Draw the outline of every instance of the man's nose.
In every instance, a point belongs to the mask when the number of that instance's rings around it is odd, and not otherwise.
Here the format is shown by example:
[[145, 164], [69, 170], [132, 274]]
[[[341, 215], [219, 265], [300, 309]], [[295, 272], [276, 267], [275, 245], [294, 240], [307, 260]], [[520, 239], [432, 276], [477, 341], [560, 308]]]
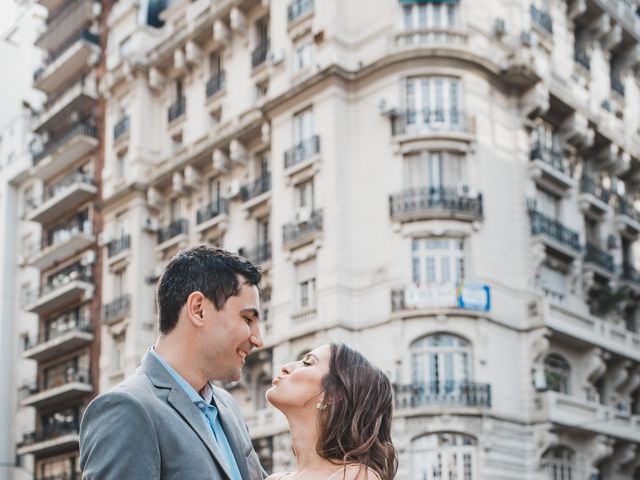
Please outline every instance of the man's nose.
[[251, 344], [256, 348], [261, 348], [264, 346], [264, 342], [261, 333], [259, 325], [256, 324], [255, 328], [251, 335], [250, 340]]

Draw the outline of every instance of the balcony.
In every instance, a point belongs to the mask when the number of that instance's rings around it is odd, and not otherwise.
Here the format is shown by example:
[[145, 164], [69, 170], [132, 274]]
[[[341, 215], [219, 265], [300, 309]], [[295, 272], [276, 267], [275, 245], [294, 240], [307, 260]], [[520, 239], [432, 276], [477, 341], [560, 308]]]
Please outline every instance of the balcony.
[[157, 233], [157, 242], [159, 246], [164, 246], [165, 243], [172, 241], [177, 242], [179, 237], [187, 235], [188, 229], [188, 219], [179, 219], [171, 222], [166, 228], [160, 229]]
[[225, 86], [225, 71], [220, 71], [209, 78], [206, 84], [206, 95], [207, 101], [213, 97], [220, 92], [224, 90]]
[[23, 435], [23, 441], [17, 445], [16, 453], [19, 455], [33, 454], [38, 455], [51, 455], [68, 450], [77, 450], [79, 447], [79, 422], [74, 421], [68, 422], [61, 422], [49, 424], [41, 430]]
[[303, 161], [307, 160], [320, 153], [320, 138], [317, 134], [302, 141], [284, 153], [284, 165], [285, 169], [289, 168], [302, 163]]
[[312, 242], [322, 234], [323, 228], [323, 214], [322, 210], [314, 210], [307, 215], [306, 210], [304, 215], [298, 213], [296, 221], [283, 225], [283, 247], [287, 249], [295, 248], [304, 244]]
[[50, 178], [68, 169], [77, 160], [92, 152], [98, 145], [97, 131], [95, 126], [84, 122], [81, 122], [70, 128], [64, 135], [51, 141], [40, 151], [33, 154], [33, 161], [37, 168], [36, 175], [43, 179]]
[[184, 116], [186, 112], [186, 97], [182, 96], [169, 106], [167, 114], [168, 114], [168, 124], [170, 124]]
[[441, 187], [423, 187], [421, 188], [409, 189], [389, 197], [390, 215], [392, 219], [403, 222], [436, 219], [452, 219], [468, 221], [474, 221], [483, 219], [482, 194], [472, 197], [453, 188]]
[[32, 266], [42, 271], [47, 270], [63, 260], [87, 249], [95, 242], [95, 237], [92, 233], [91, 225], [88, 218], [81, 222], [74, 218], [72, 221], [49, 232], [43, 236], [42, 248], [27, 259], [27, 264]]
[[130, 235], [122, 235], [120, 238], [112, 240], [107, 244], [107, 256], [109, 260], [116, 256], [130, 249]]
[[618, 410], [614, 406], [604, 405], [576, 396], [550, 391], [538, 395], [534, 400], [534, 415], [537, 421], [551, 421], [557, 427], [564, 428], [573, 431], [584, 431], [593, 432], [620, 440], [636, 443], [640, 441], [640, 416], [636, 415], [632, 416]]
[[91, 0], [73, 0], [64, 2], [62, 6], [49, 9], [49, 15], [46, 21], [46, 30], [35, 40], [35, 46], [44, 50], [51, 51], [57, 51], [64, 43], [68, 38], [70, 32], [77, 32], [92, 21], [95, 16], [93, 9], [93, 4]]
[[271, 173], [267, 172], [243, 188], [242, 197], [243, 201], [248, 201], [257, 197], [271, 190]]
[[228, 215], [228, 200], [220, 198], [198, 209], [196, 213], [196, 230], [200, 231], [212, 226], [222, 219], [222, 216]]
[[549, 13], [545, 11], [538, 9], [533, 3], [530, 7], [530, 11], [532, 22], [536, 25], [540, 27], [549, 34], [553, 34], [553, 25], [551, 17]]
[[90, 75], [82, 78], [74, 84], [66, 87], [56, 95], [50, 95], [37, 116], [32, 126], [34, 132], [40, 134], [53, 132], [52, 139], [58, 138], [60, 134], [73, 128], [76, 124], [66, 128], [70, 118], [77, 117], [83, 122], [89, 122], [94, 116], [98, 96], [96, 76]]
[[640, 211], [630, 202], [620, 195], [617, 199], [615, 211], [616, 215], [615, 222], [618, 229], [625, 236], [635, 239], [640, 233]]
[[574, 310], [561, 302], [549, 298], [545, 298], [540, 301], [541, 318], [543, 322], [540, 326], [544, 326], [553, 330], [553, 335], [582, 348], [589, 349], [595, 346], [612, 353], [640, 363], [640, 334], [629, 331], [625, 326], [619, 326], [585, 312]]
[[640, 273], [631, 263], [627, 262], [623, 262], [622, 265], [621, 279], [632, 283], [640, 286]]
[[104, 305], [103, 310], [103, 322], [108, 325], [112, 324], [125, 318], [129, 314], [130, 308], [130, 295], [123, 295]]
[[585, 267], [590, 266], [595, 267], [596, 271], [609, 279], [615, 274], [616, 270], [613, 256], [597, 246], [587, 242], [586, 246], [584, 259]]
[[535, 144], [530, 152], [530, 162], [529, 170], [535, 181], [550, 190], [559, 195], [564, 195], [575, 186], [575, 182], [571, 176], [570, 168], [563, 159], [562, 152], [548, 148], [539, 144]]
[[269, 51], [270, 45], [269, 41], [260, 44], [256, 46], [256, 48], [252, 51], [251, 60], [252, 69], [254, 69], [266, 62], [267, 55]]
[[314, 0], [294, 0], [288, 5], [287, 10], [287, 16], [288, 24], [290, 25], [304, 18], [312, 13], [314, 9]]
[[461, 381], [463, 382], [446, 381], [438, 383], [413, 384], [405, 385], [394, 384], [394, 405], [397, 410], [412, 409], [424, 407], [478, 407], [491, 408], [491, 385]]
[[128, 138], [130, 127], [130, 116], [124, 116], [121, 120], [116, 123], [113, 130], [113, 138], [114, 142], [118, 142], [118, 141], [123, 139]]
[[252, 249], [241, 248], [238, 253], [243, 256], [256, 265], [262, 265], [266, 264], [270, 262], [272, 257], [272, 249], [271, 242], [266, 242], [268, 243], [261, 244], [256, 247]]
[[579, 205], [582, 212], [597, 220], [602, 218], [612, 210], [609, 204], [611, 200], [612, 196], [611, 192], [600, 184], [595, 182], [593, 178], [583, 175], [580, 181], [580, 186]]
[[468, 142], [472, 140], [472, 131], [469, 120], [465, 114], [460, 110], [456, 108], [448, 109], [429, 109], [417, 110], [409, 109], [404, 112], [395, 114], [391, 117], [392, 136], [401, 141], [406, 141], [414, 139], [429, 138], [441, 138], [443, 137]]
[[58, 358], [67, 353], [78, 350], [92, 343], [94, 338], [93, 329], [88, 318], [78, 314], [74, 321], [62, 324], [56, 328], [50, 327], [40, 331], [37, 337], [27, 339], [23, 355], [25, 358], [42, 362]]
[[45, 285], [38, 289], [27, 293], [24, 310], [34, 313], [42, 315], [75, 302], [79, 302], [92, 296], [94, 291], [93, 281], [90, 274], [87, 269], [82, 267], [78, 264], [73, 264], [48, 277]]
[[85, 30], [67, 40], [55, 51], [51, 53], [45, 64], [34, 73], [34, 87], [49, 95], [60, 90], [71, 81], [86, 72], [87, 68], [100, 53], [100, 44], [98, 36]]
[[56, 376], [49, 377], [45, 377], [44, 382], [37, 388], [29, 389], [29, 394], [20, 404], [24, 407], [29, 406], [39, 408], [50, 407], [60, 402], [65, 402], [76, 401], [92, 392], [93, 388], [90, 378], [90, 374], [88, 370], [77, 370], [70, 368]]
[[47, 224], [59, 217], [75, 210], [95, 196], [97, 189], [91, 176], [80, 172], [74, 172], [46, 189], [42, 201], [32, 210], [27, 213], [26, 218], [27, 220], [43, 224]]
[[582, 250], [580, 243], [579, 233], [566, 227], [560, 222], [537, 211], [530, 210], [531, 234], [535, 239], [542, 241], [545, 246], [571, 261], [575, 259], [581, 254]]

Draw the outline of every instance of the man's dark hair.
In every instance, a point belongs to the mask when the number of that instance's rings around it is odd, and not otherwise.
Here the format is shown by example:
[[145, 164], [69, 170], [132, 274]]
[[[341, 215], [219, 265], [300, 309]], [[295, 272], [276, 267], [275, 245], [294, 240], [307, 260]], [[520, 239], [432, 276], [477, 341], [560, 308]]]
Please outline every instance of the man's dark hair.
[[229, 297], [239, 294], [241, 286], [238, 276], [242, 276], [249, 285], [258, 285], [262, 276], [260, 269], [244, 258], [236, 254], [223, 249], [204, 244], [192, 248], [181, 250], [170, 260], [161, 277], [157, 289], [157, 302], [159, 314], [159, 325], [161, 333], [166, 334], [172, 331], [176, 326], [181, 308], [185, 305], [190, 294], [198, 290], [210, 301], [218, 311], [223, 308]]

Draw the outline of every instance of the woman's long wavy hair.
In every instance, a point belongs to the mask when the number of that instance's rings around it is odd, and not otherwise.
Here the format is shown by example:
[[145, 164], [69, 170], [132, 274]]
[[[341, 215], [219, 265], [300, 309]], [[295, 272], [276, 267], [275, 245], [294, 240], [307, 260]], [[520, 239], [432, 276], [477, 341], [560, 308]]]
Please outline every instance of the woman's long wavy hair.
[[360, 353], [343, 343], [331, 343], [330, 371], [323, 379], [324, 404], [329, 408], [319, 410], [318, 427], [320, 434], [316, 449], [319, 455], [331, 461], [347, 464], [359, 463], [375, 471], [382, 480], [392, 480], [397, 470], [397, 455], [391, 439], [391, 425], [393, 404], [391, 383], [385, 374], [373, 365]]

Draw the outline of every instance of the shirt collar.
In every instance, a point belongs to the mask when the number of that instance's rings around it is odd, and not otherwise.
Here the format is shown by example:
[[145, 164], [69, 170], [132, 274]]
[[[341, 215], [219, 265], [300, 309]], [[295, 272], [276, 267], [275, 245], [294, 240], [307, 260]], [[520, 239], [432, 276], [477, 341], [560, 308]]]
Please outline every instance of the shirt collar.
[[208, 404], [210, 404], [213, 397], [213, 391], [209, 382], [206, 383], [202, 390], [202, 396], [177, 372], [173, 369], [165, 359], [156, 352], [154, 347], [152, 345], [149, 349], [149, 353], [155, 357], [185, 392], [193, 403], [200, 404], [203, 400]]

